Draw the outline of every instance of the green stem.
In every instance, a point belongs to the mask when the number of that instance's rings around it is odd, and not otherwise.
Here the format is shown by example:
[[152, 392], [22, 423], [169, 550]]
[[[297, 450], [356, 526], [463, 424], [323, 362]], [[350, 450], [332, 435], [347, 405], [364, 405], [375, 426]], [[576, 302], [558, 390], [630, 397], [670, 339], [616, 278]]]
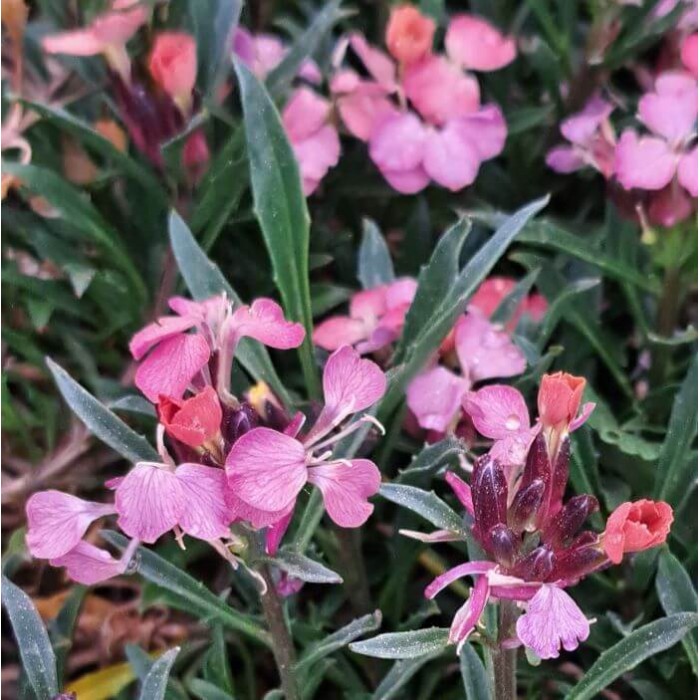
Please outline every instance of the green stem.
[[518, 650], [505, 648], [502, 643], [513, 637], [515, 624], [519, 613], [516, 605], [513, 601], [500, 600], [499, 606], [498, 646], [492, 653], [493, 664], [494, 700], [517, 700], [517, 682], [516, 671]]
[[361, 531], [357, 529], [349, 529], [336, 526], [335, 531], [338, 544], [338, 556], [345, 589], [356, 614], [360, 616], [373, 611], [366, 568], [361, 552]]
[[[671, 336], [676, 328], [681, 298], [681, 275], [679, 269], [671, 266], [667, 268], [665, 272], [662, 293], [658, 306], [656, 327], [658, 335], [664, 338]], [[665, 379], [672, 349], [665, 345], [658, 345], [653, 349], [651, 378], [652, 386], [659, 386]]]

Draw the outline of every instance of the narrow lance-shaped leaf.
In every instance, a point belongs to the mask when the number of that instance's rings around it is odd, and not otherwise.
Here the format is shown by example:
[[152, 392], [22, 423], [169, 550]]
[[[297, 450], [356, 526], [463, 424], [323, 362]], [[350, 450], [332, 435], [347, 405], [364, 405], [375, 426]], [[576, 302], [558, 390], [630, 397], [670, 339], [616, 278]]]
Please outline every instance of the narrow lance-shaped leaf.
[[364, 289], [368, 289], [392, 282], [395, 276], [391, 256], [385, 240], [377, 225], [369, 219], [364, 219], [363, 224], [363, 235], [358, 256], [358, 277]]
[[167, 652], [157, 659], [148, 672], [143, 682], [140, 695], [140, 700], [164, 700], [169, 674], [180, 649], [179, 647], [175, 647]]
[[444, 628], [430, 628], [416, 631], [383, 634], [368, 640], [350, 644], [350, 649], [356, 653], [377, 658], [392, 659], [404, 659], [420, 657], [444, 649], [448, 644], [449, 630]]
[[63, 397], [75, 414], [95, 436], [111, 447], [130, 462], [147, 461], [159, 462], [160, 458], [157, 452], [143, 436], [137, 433], [80, 385], [59, 365], [47, 357], [46, 362]]
[[466, 699], [467, 700], [490, 700], [491, 695], [489, 679], [485, 667], [476, 651], [471, 644], [466, 643], [462, 648], [460, 655], [460, 668]]
[[417, 674], [424, 665], [440, 656], [444, 650], [440, 648], [427, 654], [413, 658], [401, 659], [396, 661], [389, 672], [384, 677], [381, 682], [372, 695], [372, 700], [390, 700], [405, 697], [402, 692], [407, 683]]
[[235, 60], [234, 64], [240, 88], [255, 210], [271, 260], [274, 276], [288, 316], [304, 325], [307, 337], [299, 350], [302, 369], [309, 394], [317, 396], [320, 386], [311, 346], [312, 318], [309, 285], [309, 218], [296, 159], [285, 133], [280, 116], [262, 84], [241, 62]]
[[2, 576], [2, 602], [6, 610], [15, 635], [23, 667], [30, 684], [38, 700], [51, 700], [58, 692], [58, 687], [55, 655], [47, 632], [36, 609], [28, 596], [8, 579]]
[[[242, 304], [241, 299], [225, 278], [216, 264], [210, 260], [198, 244], [187, 225], [177, 212], [172, 210], [169, 221], [169, 232], [172, 249], [181, 274], [193, 298], [199, 300], [224, 293], [236, 304]], [[276, 372], [266, 348], [261, 343], [244, 337], [239, 344], [236, 353], [236, 358], [255, 379], [265, 381], [285, 404], [289, 405], [291, 401], [284, 385]]]
[[602, 653], [577, 684], [566, 697], [566, 700], [587, 700], [598, 696], [598, 693], [626, 672], [634, 668], [646, 659], [671, 647], [677, 643], [691, 630], [697, 626], [698, 615], [691, 613], [678, 613], [642, 626], [613, 646]]
[[343, 581], [339, 574], [320, 563], [300, 553], [288, 550], [281, 550], [274, 558], [270, 558], [269, 561], [284, 571], [293, 576], [306, 582], [334, 584], [342, 583]]

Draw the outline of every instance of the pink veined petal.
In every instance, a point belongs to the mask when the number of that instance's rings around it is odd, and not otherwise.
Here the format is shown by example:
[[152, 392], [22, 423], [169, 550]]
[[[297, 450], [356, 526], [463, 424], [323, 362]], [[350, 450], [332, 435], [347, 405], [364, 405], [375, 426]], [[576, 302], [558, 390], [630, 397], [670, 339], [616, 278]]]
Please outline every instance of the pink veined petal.
[[291, 501], [284, 509], [276, 511], [269, 511], [256, 508], [243, 501], [229, 488], [227, 488], [225, 494], [231, 520], [240, 520], [249, 522], [253, 528], [258, 529], [271, 526], [280, 520], [293, 512], [294, 501]]
[[428, 599], [432, 599], [440, 592], [454, 582], [466, 576], [477, 576], [482, 575], [495, 568], [497, 564], [487, 561], [473, 561], [459, 565], [448, 570], [434, 579], [425, 589], [424, 596]]
[[553, 170], [560, 173], [567, 174], [574, 172], [586, 166], [586, 162], [575, 148], [567, 146], [558, 146], [549, 150], [546, 155], [545, 160], [548, 166]]
[[36, 493], [27, 501], [26, 510], [28, 526], [26, 537], [27, 546], [32, 555], [38, 558], [46, 559], [58, 557], [66, 553], [78, 544], [92, 522], [99, 518], [116, 512], [113, 505], [86, 501], [66, 493], [54, 490], [49, 490]]
[[429, 130], [425, 144], [425, 154], [423, 164], [427, 173], [434, 181], [452, 191], [458, 191], [473, 183], [476, 178], [481, 162], [477, 148], [473, 144], [471, 138], [465, 137], [464, 131], [455, 119], [447, 123], [441, 130]]
[[124, 45], [147, 20], [149, 15], [149, 10], [144, 6], [132, 3], [132, 7], [114, 11], [106, 13], [95, 18], [90, 27], [98, 39], [109, 45]]
[[424, 119], [435, 125], [442, 125], [451, 119], [469, 114], [478, 110], [480, 99], [479, 84], [475, 78], [440, 56], [431, 55], [406, 67], [403, 78], [403, 87], [408, 98]]
[[330, 103], [312, 90], [306, 87], [300, 87], [293, 92], [282, 113], [282, 120], [285, 130], [291, 141], [303, 141], [319, 130], [327, 120], [330, 112]]
[[588, 402], [583, 405], [581, 409], [581, 413], [570, 423], [569, 427], [569, 431], [573, 432], [581, 427], [588, 419], [595, 408], [597, 403], [592, 402]]
[[139, 463], [127, 475], [115, 490], [115, 506], [119, 516], [117, 523], [124, 533], [149, 544], [154, 543], [161, 535], [176, 527], [188, 505], [182, 485], [174, 473], [147, 463]]
[[672, 144], [682, 143], [694, 131], [698, 110], [698, 96], [697, 85], [692, 81], [692, 88], [677, 92], [670, 92], [662, 94], [658, 92], [646, 94], [640, 99], [638, 109], [641, 120], [649, 130], [662, 137]]
[[97, 55], [104, 51], [107, 47], [106, 43], [95, 34], [90, 27], [89, 28], [63, 32], [47, 36], [42, 41], [42, 47], [45, 52], [51, 54], [61, 54], [77, 56], [90, 56]]
[[307, 480], [306, 454], [303, 445], [297, 440], [269, 428], [255, 428], [238, 439], [231, 449], [226, 460], [226, 471], [229, 487], [239, 499], [258, 509], [272, 512], [286, 510], [300, 492]]
[[601, 125], [610, 115], [614, 109], [613, 105], [603, 99], [598, 94], [589, 100], [581, 111], [570, 116], [561, 123], [560, 130], [565, 139], [576, 145], [586, 146], [595, 135]]
[[347, 317], [337, 316], [329, 318], [322, 322], [314, 329], [313, 336], [313, 340], [314, 344], [326, 350], [333, 351], [344, 345], [354, 345], [367, 337], [368, 333], [367, 327], [363, 321]]
[[192, 321], [192, 325], [199, 323], [207, 324], [213, 327], [217, 326], [226, 314], [230, 305], [230, 303], [224, 294], [220, 294], [200, 301], [194, 301], [178, 296], [171, 297], [168, 301], [168, 307], [180, 316], [189, 317]]
[[85, 585], [93, 585], [124, 573], [127, 567], [127, 562], [115, 559], [108, 552], [85, 541], [80, 541], [76, 546], [64, 554], [49, 561], [51, 565], [57, 567], [65, 567], [68, 575], [73, 581]]
[[193, 378], [209, 362], [210, 350], [207, 342], [200, 334], [181, 334], [161, 342], [140, 364], [135, 375], [134, 383], [151, 402], [156, 403], [161, 395], [176, 399], [181, 398]]
[[[340, 155], [340, 142], [337, 132], [333, 126], [325, 125], [317, 132], [305, 140], [291, 143], [298, 162], [302, 179], [317, 184], [324, 178], [330, 168], [337, 165]], [[304, 192], [308, 195], [312, 192]]]
[[370, 516], [375, 507], [366, 500], [378, 492], [382, 480], [379, 471], [374, 463], [366, 459], [354, 459], [348, 463], [342, 462], [326, 463], [309, 469], [309, 481], [321, 490], [326, 510], [331, 519], [339, 526], [350, 528], [361, 526]]
[[489, 451], [490, 456], [499, 461], [502, 466], [507, 467], [514, 467], [521, 466], [525, 463], [529, 449], [539, 431], [539, 426], [534, 426], [533, 428], [524, 430], [513, 434], [501, 439], [496, 440]]
[[338, 110], [345, 126], [352, 135], [363, 141], [368, 141], [376, 126], [389, 117], [398, 113], [392, 102], [386, 97], [385, 93], [370, 89], [366, 89], [363, 83], [357, 89], [345, 95], [340, 96], [337, 100]]
[[230, 533], [229, 524], [232, 519], [225, 499], [226, 479], [225, 472], [221, 469], [185, 462], [177, 467], [175, 474], [181, 486], [185, 504], [179, 523], [185, 533], [193, 537], [207, 541], [226, 536]]
[[355, 33], [350, 36], [350, 45], [362, 62], [372, 78], [388, 92], [393, 92], [396, 88], [396, 69], [394, 63], [384, 52], [371, 46], [362, 35]]
[[382, 171], [409, 172], [421, 165], [423, 159], [426, 136], [425, 128], [416, 115], [411, 113], [403, 113], [388, 118], [374, 131], [370, 140], [370, 155], [373, 161]]
[[453, 620], [450, 630], [449, 637], [449, 642], [457, 644], [457, 651], [460, 652], [462, 647], [480, 619], [489, 597], [489, 584], [486, 576], [480, 576], [477, 579], [474, 587], [468, 600], [457, 612]]
[[491, 378], [515, 376], [525, 370], [526, 362], [522, 353], [507, 334], [477, 312], [468, 312], [465, 316], [461, 317], [456, 326], [455, 345], [461, 366], [465, 376], [473, 382]]
[[659, 138], [651, 137], [639, 137], [634, 131], [626, 130], [622, 135], [617, 145], [615, 153], [615, 173], [618, 180], [626, 190], [637, 188], [648, 190], [659, 190], [666, 186], [673, 178], [676, 167], [675, 156], [665, 141]]
[[408, 406], [422, 428], [445, 433], [451, 425], [460, 410], [461, 399], [469, 385], [465, 380], [444, 367], [436, 366], [416, 376], [409, 385], [407, 391], [407, 402]]
[[474, 514], [474, 508], [472, 496], [471, 487], [467, 484], [454, 472], [448, 471], [445, 478], [462, 505], [469, 514], [473, 516]]
[[129, 344], [130, 351], [135, 360], [141, 360], [151, 348], [167, 339], [185, 332], [197, 324], [197, 319], [190, 316], [182, 316], [178, 317], [168, 316], [164, 316], [140, 330], [133, 336]]
[[378, 318], [385, 314], [388, 308], [388, 298], [389, 285], [381, 285], [373, 288], [360, 291], [354, 294], [350, 302], [350, 316], [353, 318], [361, 319], [369, 325], [375, 324]]
[[683, 155], [680, 160], [678, 166], [678, 180], [683, 187], [687, 190], [690, 195], [697, 198], [698, 194], [698, 149], [696, 145], [691, 151]]
[[516, 629], [519, 639], [542, 659], [558, 658], [561, 647], [568, 651], [576, 649], [579, 643], [587, 639], [590, 632], [590, 623], [571, 597], [562, 589], [549, 585], [543, 585], [528, 604], [527, 612], [517, 620]]
[[423, 190], [430, 182], [430, 178], [422, 165], [409, 170], [390, 170], [382, 166], [378, 166], [383, 177], [394, 190], [403, 194], [414, 194]]
[[446, 50], [451, 60], [466, 69], [482, 71], [491, 71], [500, 69], [512, 62], [516, 55], [516, 47], [515, 40], [511, 37], [505, 36], [487, 21], [473, 15], [464, 14], [453, 17], [449, 25], [445, 39]]
[[493, 104], [488, 104], [476, 111], [463, 116], [456, 120], [463, 138], [469, 140], [483, 162], [499, 155], [503, 150], [507, 136], [507, 127], [505, 119], [499, 107]]
[[270, 347], [281, 349], [288, 349], [298, 347], [303, 341], [305, 333], [303, 326], [298, 323], [285, 320], [281, 306], [271, 299], [258, 298], [249, 306], [241, 306], [234, 313], [231, 319], [231, 326], [237, 338], [250, 337]]
[[265, 539], [265, 545], [266, 553], [270, 556], [274, 556], [277, 552], [279, 545], [285, 534], [290, 524], [293, 517], [293, 509], [290, 509], [288, 513], [274, 523], [272, 525], [267, 531]]
[[463, 400], [463, 407], [470, 417], [479, 433], [486, 437], [493, 439], [502, 439], [530, 428], [530, 419], [526, 403], [521, 393], [515, 388], [505, 385], [491, 385], [474, 392], [468, 393]]

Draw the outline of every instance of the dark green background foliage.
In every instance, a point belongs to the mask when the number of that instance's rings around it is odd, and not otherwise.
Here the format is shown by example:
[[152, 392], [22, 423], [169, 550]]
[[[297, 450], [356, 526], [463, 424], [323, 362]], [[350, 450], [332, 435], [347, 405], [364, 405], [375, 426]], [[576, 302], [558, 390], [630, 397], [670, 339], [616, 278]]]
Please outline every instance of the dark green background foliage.
[[[245, 26], [279, 33], [295, 47], [267, 82], [268, 92], [239, 65], [234, 69], [225, 48], [239, 9], [224, 0], [173, 0], [155, 26], [185, 28], [198, 38], [200, 111], [191, 126], [203, 126], [213, 157], [199, 185], [188, 187], [178, 166], [178, 138], [165, 146], [166, 171], [158, 174], [134, 148], [121, 154], [91, 127], [97, 118], [115, 115], [100, 58], [60, 60], [83, 88], [61, 109], [38, 96], [33, 107], [41, 117], [25, 134], [34, 149], [31, 166], [16, 166], [12, 150], [5, 153], [3, 172], [17, 175], [23, 184], [3, 201], [3, 572], [35, 597], [46, 596], [65, 588], [61, 575], [30, 560], [23, 547], [23, 505], [32, 491], [57, 487], [100, 500], [105, 479], [124, 472], [127, 459], [150, 455], [154, 413], [130, 385], [134, 369], [126, 347], [131, 334], [164, 309], [164, 297], [187, 290], [197, 299], [232, 288], [245, 302], [261, 295], [278, 297], [292, 317], [310, 324], [343, 304], [360, 284], [392, 274], [416, 276], [434, 255], [435, 303], [417, 307], [397, 357], [402, 363], [378, 412], [389, 432], [372, 453], [386, 480], [435, 492], [457, 510], [441, 474], [456, 461], [458, 445], [451, 439], [429, 449], [401, 432], [404, 384], [423, 364], [488, 271], [523, 279], [549, 299], [549, 311], [541, 325], [520, 324], [514, 337], [528, 357], [528, 371], [514, 382], [532, 403], [541, 374], [560, 369], [587, 377], [596, 412], [574, 439], [571, 491], [596, 493], [602, 505], [596, 526], [621, 502], [648, 496], [671, 502], [676, 520], [667, 546], [628, 559], [620, 566], [592, 576], [572, 591], [582, 609], [597, 620], [587, 641], [575, 652], [535, 666], [520, 658], [519, 688], [525, 698], [593, 697], [607, 684], [622, 697], [662, 700], [695, 696], [698, 645], [687, 613], [697, 609], [697, 379], [695, 309], [697, 235], [693, 220], [643, 242], [637, 222], [621, 217], [607, 198], [603, 179], [591, 171], [564, 177], [545, 168], [544, 154], [558, 139], [558, 123], [599, 87], [614, 91], [621, 104], [635, 105], [639, 93], [629, 67], [653, 61], [677, 13], [657, 22], [651, 19], [652, 2], [618, 8], [621, 30], [598, 65], [585, 64], [586, 39], [607, 3], [548, 0], [473, 0], [468, 8], [526, 39], [514, 64], [480, 78], [483, 94], [501, 105], [510, 129], [504, 154], [484, 165], [474, 186], [454, 195], [433, 187], [416, 196], [401, 196], [387, 186], [368, 158], [365, 144], [344, 139], [341, 161], [305, 205], [274, 110], [288, 92], [297, 67], [310, 51], [326, 74], [335, 37], [356, 28], [379, 44], [391, 3], [251, 2], [241, 12]], [[305, 698], [486, 698], [488, 691], [478, 647], [466, 647], [460, 659], [424, 632], [422, 655], [398, 661], [366, 659], [346, 647], [364, 634], [445, 628], [463, 599], [455, 590], [441, 596], [439, 608], [422, 597], [435, 572], [467, 557], [462, 545], [430, 548], [397, 535], [398, 528], [421, 529], [425, 520], [397, 504], [389, 486], [362, 532], [342, 535], [325, 521], [315, 530], [313, 503], [297, 508], [284, 566], [322, 581], [343, 573], [345, 585], [309, 584], [287, 601]], [[258, 698], [278, 684], [252, 582], [193, 541], [184, 553], [165, 538], [151, 553], [143, 552], [133, 582], [142, 610], [165, 605], [188, 630], [180, 649], [154, 661], [135, 645], [126, 650], [145, 697]], [[5, 581], [2, 594], [26, 668], [8, 688], [23, 697], [51, 698], [65, 678], [77, 613], [86, 591], [75, 586], [47, 634], [23, 591]], [[251, 344], [241, 348], [238, 382], [264, 377], [286, 402], [316, 394], [319, 358], [308, 343], [297, 353], [262, 352]], [[44, 34], [75, 22], [74, 3], [35, 1], [23, 46], [28, 71], [40, 77], [44, 70], [38, 41]], [[63, 176], [62, 145], [68, 136], [84, 148], [99, 169], [88, 185], [71, 185]], [[425, 0], [419, 4], [444, 29], [450, 13], [464, 9], [463, 3]], [[95, 406], [64, 370], [132, 428], [107, 416], [95, 431]], [[346, 554], [359, 546], [369, 582], [367, 591], [356, 580]], [[4, 664], [20, 667], [8, 625], [3, 634]], [[38, 194], [53, 207], [55, 215], [45, 219], [27, 205]], [[491, 232], [529, 202], [534, 202], [511, 230]], [[68, 412], [60, 393], [107, 446], [99, 442]], [[220, 104], [212, 96], [224, 79], [234, 87]], [[79, 2], [84, 20], [105, 3]], [[16, 97], [3, 81], [4, 113]], [[142, 49], [142, 36], [129, 44], [136, 56]], [[271, 154], [281, 167], [266, 171]], [[118, 697], [134, 696], [134, 683]]]

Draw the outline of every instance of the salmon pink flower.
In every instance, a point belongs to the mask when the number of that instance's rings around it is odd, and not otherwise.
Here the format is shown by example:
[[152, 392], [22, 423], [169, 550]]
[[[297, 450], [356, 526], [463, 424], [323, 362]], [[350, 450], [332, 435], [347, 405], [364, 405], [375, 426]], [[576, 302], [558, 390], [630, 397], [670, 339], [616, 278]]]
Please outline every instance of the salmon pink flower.
[[202, 391], [183, 401], [175, 400], [165, 396], [161, 396], [157, 405], [159, 421], [164, 427], [166, 432], [181, 442], [192, 447], [196, 448], [211, 440], [219, 433], [222, 419], [222, 409], [217, 393], [211, 386], [207, 386]]
[[400, 63], [405, 64], [413, 63], [431, 52], [436, 23], [430, 18], [425, 16], [416, 8], [410, 5], [402, 5], [393, 8], [387, 27], [385, 41], [390, 54]]
[[[486, 318], [491, 317], [508, 295], [515, 289], [517, 282], [512, 278], [497, 276], [491, 276], [481, 284], [469, 302], [469, 307], [478, 309]], [[519, 321], [523, 316], [527, 316], [533, 321], [537, 322], [541, 321], [547, 310], [547, 301], [541, 294], [533, 293], [523, 298], [515, 309], [505, 327], [508, 332], [514, 331]]]
[[255, 428], [238, 439], [226, 459], [228, 486], [234, 497], [258, 511], [284, 512], [291, 509], [305, 484], [310, 483], [320, 489], [326, 509], [332, 520], [342, 527], [357, 527], [366, 521], [374, 507], [366, 501], [379, 490], [380, 475], [374, 463], [366, 459], [341, 460], [332, 458], [331, 445], [360, 426], [362, 422], [356, 422], [336, 435], [326, 437], [352, 415], [371, 407], [386, 391], [386, 378], [380, 368], [371, 361], [362, 359], [356, 351], [346, 346], [333, 353], [327, 361], [323, 374], [324, 406], [312, 429], [301, 439], [266, 428]]
[[681, 59], [684, 66], [695, 78], [697, 81], [698, 77], [698, 31], [686, 37], [683, 41], [681, 47]]
[[487, 21], [474, 15], [461, 14], [453, 17], [450, 22], [445, 39], [446, 50], [451, 60], [467, 70], [492, 71], [500, 69], [511, 63], [516, 58], [516, 45], [514, 39], [502, 34]]
[[621, 504], [608, 518], [602, 540], [604, 551], [612, 562], [616, 564], [621, 562], [624, 554], [642, 551], [662, 544], [668, 536], [674, 518], [672, 509], [667, 503], [660, 501], [641, 500], [632, 503], [628, 502]]
[[149, 58], [148, 66], [152, 79], [164, 92], [170, 96], [183, 114], [189, 114], [194, 86], [197, 74], [197, 49], [195, 41], [191, 35], [180, 32], [162, 32], [156, 35]]

